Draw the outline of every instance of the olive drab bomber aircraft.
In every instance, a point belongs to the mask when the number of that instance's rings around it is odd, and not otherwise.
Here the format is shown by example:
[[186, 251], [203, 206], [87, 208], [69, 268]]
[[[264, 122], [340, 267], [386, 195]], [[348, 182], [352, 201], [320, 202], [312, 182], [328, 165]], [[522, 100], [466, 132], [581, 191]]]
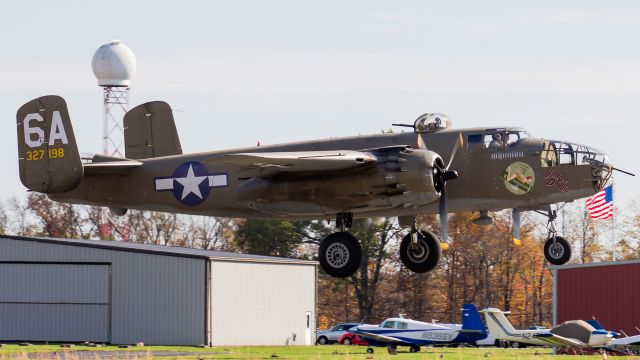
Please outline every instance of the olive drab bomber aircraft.
[[[116, 214], [122, 215], [129, 209], [160, 211], [234, 218], [335, 220], [336, 230], [322, 241], [319, 250], [319, 261], [325, 272], [336, 277], [347, 277], [356, 272], [363, 260], [360, 242], [348, 232], [354, 218], [398, 217], [400, 225], [409, 228], [400, 245], [400, 258], [405, 266], [415, 272], [426, 272], [435, 268], [448, 244], [448, 212], [479, 212], [475, 224], [488, 225], [494, 222], [487, 212], [512, 209], [514, 242], [519, 244], [521, 211], [536, 211], [548, 217], [549, 238], [544, 246], [544, 255], [550, 263], [559, 265], [568, 261], [571, 254], [570, 244], [556, 233], [553, 224], [556, 214], [551, 205], [592, 196], [609, 182], [614, 169], [604, 153], [588, 146], [531, 137], [524, 129], [512, 127], [452, 129], [451, 119], [442, 114], [423, 114], [412, 124], [393, 124], [412, 128], [414, 131], [308, 141], [183, 155], [170, 106], [158, 100], [134, 107], [124, 116], [125, 158], [100, 155], [82, 159], [78, 151], [66, 103], [60, 96], [43, 96], [24, 104], [17, 112], [17, 124], [20, 180], [30, 190], [47, 194], [54, 201], [108, 207]], [[418, 228], [416, 215], [438, 213], [441, 239], [431, 230]]]

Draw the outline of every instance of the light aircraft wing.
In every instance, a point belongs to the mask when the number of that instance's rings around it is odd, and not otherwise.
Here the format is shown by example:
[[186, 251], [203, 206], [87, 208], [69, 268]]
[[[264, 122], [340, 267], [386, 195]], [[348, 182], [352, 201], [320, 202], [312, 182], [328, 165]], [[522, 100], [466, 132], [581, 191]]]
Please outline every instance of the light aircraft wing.
[[533, 334], [534, 337], [539, 339], [548, 343], [552, 346], [562, 346], [566, 347], [579, 348], [588, 347], [588, 345], [582, 342], [572, 339], [556, 335], [549, 332], [547, 333]]
[[407, 344], [407, 342], [391, 336], [386, 336], [381, 334], [377, 334], [369, 332], [363, 331], [358, 331], [354, 333], [356, 333], [362, 337], [368, 338], [374, 340], [385, 343], [400, 343]]
[[346, 150], [339, 150], [335, 151], [318, 151], [284, 152], [244, 153], [229, 154], [210, 158], [203, 162], [210, 164], [219, 163], [236, 165], [247, 170], [259, 170], [267, 175], [280, 172], [297, 173], [310, 173], [330, 171], [340, 171], [365, 167], [376, 162], [377, 158], [371, 154], [363, 152]]

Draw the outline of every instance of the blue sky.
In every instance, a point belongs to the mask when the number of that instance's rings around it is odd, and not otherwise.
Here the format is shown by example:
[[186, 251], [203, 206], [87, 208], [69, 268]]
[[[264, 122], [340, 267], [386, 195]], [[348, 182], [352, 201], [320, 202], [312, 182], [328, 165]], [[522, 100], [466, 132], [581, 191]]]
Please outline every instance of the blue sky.
[[[0, 30], [3, 35], [0, 85], [0, 130], [6, 140], [0, 143], [6, 174], [0, 180], [0, 199], [26, 194], [18, 179], [15, 125], [15, 112], [22, 103], [40, 95], [59, 94], [67, 100], [81, 151], [98, 153], [101, 148], [101, 92], [91, 71], [91, 58], [98, 46], [112, 39], [122, 39], [136, 54], [139, 69], [132, 81], [132, 106], [150, 100], [165, 100], [173, 106], [184, 152], [193, 152], [309, 139], [380, 132], [394, 122], [410, 122], [424, 112], [441, 112], [450, 115], [456, 127], [515, 125], [525, 127], [535, 136], [570, 140], [603, 149], [619, 167], [638, 173], [636, 151], [640, 102], [640, 3], [625, 1], [524, 1], [205, 1], [109, 1], [13, 2], [4, 3], [0, 18]], [[617, 199], [640, 197], [636, 179], [617, 175]]]

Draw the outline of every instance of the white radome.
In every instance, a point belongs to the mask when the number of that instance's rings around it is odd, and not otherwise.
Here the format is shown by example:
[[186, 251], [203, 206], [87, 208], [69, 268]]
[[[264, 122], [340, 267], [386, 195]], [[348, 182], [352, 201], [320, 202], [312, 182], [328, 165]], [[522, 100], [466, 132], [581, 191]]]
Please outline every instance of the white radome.
[[93, 74], [97, 77], [99, 86], [120, 86], [122, 87], [129, 86], [130, 80], [134, 75], [136, 68], [136, 59], [131, 49], [118, 40], [114, 40], [99, 47], [94, 54], [92, 61]]

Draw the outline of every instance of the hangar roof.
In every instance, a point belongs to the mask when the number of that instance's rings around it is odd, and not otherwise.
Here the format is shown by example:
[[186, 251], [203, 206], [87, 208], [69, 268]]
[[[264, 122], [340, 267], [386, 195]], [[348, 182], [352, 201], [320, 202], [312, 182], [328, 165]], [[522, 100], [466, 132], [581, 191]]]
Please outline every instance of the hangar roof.
[[548, 266], [552, 270], [559, 270], [577, 268], [586, 268], [602, 266], [621, 265], [640, 264], [640, 259], [635, 259], [631, 260], [622, 260], [614, 261], [596, 262], [590, 263], [572, 264], [558, 265]]
[[317, 265], [316, 261], [256, 255], [208, 250], [170, 246], [119, 241], [95, 240], [86, 240], [66, 239], [42, 237], [29, 237], [10, 235], [0, 235], [0, 239], [4, 238], [13, 240], [26, 241], [81, 247], [99, 248], [109, 250], [153, 254], [160, 255], [206, 259], [217, 261], [253, 262], [270, 263], [294, 264]]

